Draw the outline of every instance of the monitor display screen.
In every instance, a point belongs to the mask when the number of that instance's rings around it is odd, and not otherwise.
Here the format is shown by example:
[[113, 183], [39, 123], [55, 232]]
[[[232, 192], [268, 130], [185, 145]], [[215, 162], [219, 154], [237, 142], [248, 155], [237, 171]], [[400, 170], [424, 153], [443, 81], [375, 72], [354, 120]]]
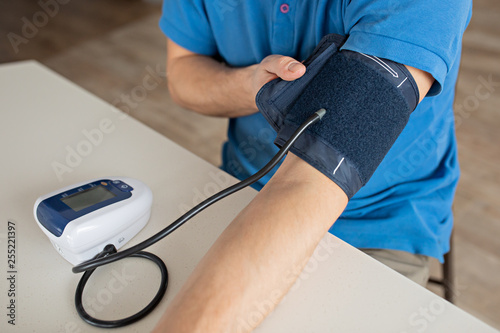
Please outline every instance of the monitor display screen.
[[83, 191], [76, 193], [64, 198], [60, 200], [76, 212], [89, 207], [96, 204], [115, 197], [116, 195], [104, 187], [100, 185], [98, 185]]

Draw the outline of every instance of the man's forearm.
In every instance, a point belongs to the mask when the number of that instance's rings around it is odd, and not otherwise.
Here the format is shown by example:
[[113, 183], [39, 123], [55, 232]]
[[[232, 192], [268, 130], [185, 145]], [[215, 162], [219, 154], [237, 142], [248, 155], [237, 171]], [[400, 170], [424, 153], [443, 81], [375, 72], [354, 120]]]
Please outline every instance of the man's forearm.
[[259, 64], [238, 68], [232, 68], [216, 61], [210, 57], [194, 53], [167, 39], [167, 76], [170, 93], [175, 102], [184, 107], [206, 115], [228, 117], [238, 117], [250, 115], [258, 111], [255, 101], [255, 97], [260, 88], [266, 83], [278, 77], [287, 80], [294, 80], [305, 74], [305, 66], [291, 57], [276, 55], [271, 55], [262, 60]]
[[321, 239], [343, 210], [347, 202], [347, 197], [339, 187], [306, 163], [290, 154], [271, 181], [237, 217], [223, 233], [202, 260], [174, 300], [157, 327], [157, 332], [244, 332], [257, 323], [246, 317], [254, 311], [252, 307], [263, 302], [276, 302], [287, 292]]
[[213, 116], [234, 117], [247, 115], [257, 111], [254, 100], [250, 97], [251, 93], [249, 84], [251, 68], [247, 67], [243, 68], [231, 68], [208, 57], [200, 55], [191, 55], [170, 60], [167, 64], [167, 72], [168, 84], [171, 96], [177, 104], [200, 113]]

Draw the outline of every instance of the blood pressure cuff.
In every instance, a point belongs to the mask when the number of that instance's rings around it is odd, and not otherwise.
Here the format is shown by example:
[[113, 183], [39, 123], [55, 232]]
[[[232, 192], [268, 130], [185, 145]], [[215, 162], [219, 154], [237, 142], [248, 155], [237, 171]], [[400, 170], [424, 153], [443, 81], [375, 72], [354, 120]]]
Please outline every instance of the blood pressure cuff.
[[339, 49], [346, 37], [331, 34], [324, 37], [311, 55], [304, 63], [307, 69], [304, 76], [294, 81], [285, 81], [277, 78], [263, 86], [256, 96], [256, 102], [260, 111], [277, 132], [276, 145], [282, 146], [298, 127], [312, 114], [319, 109], [324, 108], [326, 112], [321, 121], [309, 127], [306, 131], [295, 143], [290, 151], [300, 157], [339, 185], [350, 199], [359, 189], [367, 183], [407, 123], [410, 115], [418, 103], [419, 95], [417, 86], [413, 78], [405, 66], [391, 61], [360, 53]]

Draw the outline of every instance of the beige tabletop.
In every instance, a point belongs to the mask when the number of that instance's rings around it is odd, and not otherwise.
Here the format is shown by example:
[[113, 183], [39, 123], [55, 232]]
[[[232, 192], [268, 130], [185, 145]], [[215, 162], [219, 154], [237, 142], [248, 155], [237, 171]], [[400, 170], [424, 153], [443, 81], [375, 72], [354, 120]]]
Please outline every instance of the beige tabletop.
[[[0, 147], [1, 161], [0, 190], [0, 305], [3, 310], [0, 319], [0, 332], [92, 332], [105, 330], [92, 327], [80, 320], [74, 308], [74, 292], [80, 276], [71, 272], [71, 265], [60, 256], [36, 224], [32, 212], [37, 197], [62, 187], [90, 179], [113, 176], [124, 176], [139, 179], [150, 187], [154, 195], [151, 219], [147, 225], [126, 247], [130, 246], [157, 232], [203, 199], [233, 183], [235, 179], [182, 148], [113, 107], [35, 62], [0, 65]], [[485, 324], [425, 289], [406, 279], [333, 236], [326, 234], [292, 290], [255, 332], [384, 332], [497, 332]], [[141, 321], [113, 332], [149, 332], [193, 268], [224, 228], [257, 193], [251, 189], [246, 189], [211, 207], [166, 238], [148, 249], [162, 258], [169, 268], [170, 281], [167, 293], [157, 309]], [[101, 319], [115, 319], [127, 316], [139, 310], [153, 297], [159, 282], [159, 271], [152, 263], [138, 259], [126, 259], [96, 271], [88, 284], [82, 299], [89, 313]], [[240, 326], [244, 328], [261, 318], [261, 313], [275, 301], [271, 292], [268, 300], [254, 306], [255, 311], [240, 319]]]

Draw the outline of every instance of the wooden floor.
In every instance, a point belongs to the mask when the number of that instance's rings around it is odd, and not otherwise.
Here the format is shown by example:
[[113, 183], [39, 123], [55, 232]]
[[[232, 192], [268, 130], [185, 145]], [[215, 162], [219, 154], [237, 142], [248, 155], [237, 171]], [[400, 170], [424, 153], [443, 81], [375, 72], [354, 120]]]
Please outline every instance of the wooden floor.
[[[157, 1], [121, 0], [71, 0], [67, 4], [49, 8], [46, 15], [36, 0], [0, 1], [0, 63], [34, 58], [96, 95], [120, 108], [147, 125], [215, 165], [220, 163], [220, 147], [225, 138], [226, 120], [209, 118], [186, 111], [172, 103], [165, 85], [165, 42], [157, 24], [160, 13], [160, 6]], [[457, 132], [462, 173], [455, 204], [456, 222], [454, 239], [455, 243], [457, 286], [455, 290], [457, 305], [500, 330], [500, 114], [500, 3], [496, 0], [475, 0], [472, 21], [464, 37], [463, 58], [456, 99]], [[158, 87], [148, 90], [143, 89], [144, 81], [149, 75], [159, 83]], [[486, 86], [487, 81], [494, 83]]]

